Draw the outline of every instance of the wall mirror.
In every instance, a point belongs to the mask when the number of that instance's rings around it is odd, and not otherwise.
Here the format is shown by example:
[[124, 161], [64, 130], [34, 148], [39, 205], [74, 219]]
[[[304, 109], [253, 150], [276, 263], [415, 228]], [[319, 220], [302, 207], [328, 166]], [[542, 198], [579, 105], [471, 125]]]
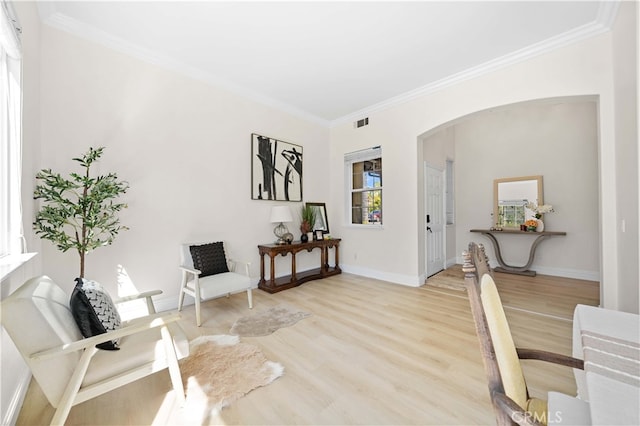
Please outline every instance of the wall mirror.
[[543, 204], [543, 183], [542, 176], [523, 176], [525, 177], [503, 178], [494, 180], [494, 218], [495, 226], [503, 228], [519, 228], [525, 221], [534, 217], [534, 213], [530, 210], [524, 208], [528, 202], [534, 202], [539, 205]]
[[325, 203], [306, 202], [306, 206], [312, 206], [316, 212], [316, 220], [313, 226], [313, 232], [320, 230], [324, 233], [329, 233], [329, 228], [327, 216]]

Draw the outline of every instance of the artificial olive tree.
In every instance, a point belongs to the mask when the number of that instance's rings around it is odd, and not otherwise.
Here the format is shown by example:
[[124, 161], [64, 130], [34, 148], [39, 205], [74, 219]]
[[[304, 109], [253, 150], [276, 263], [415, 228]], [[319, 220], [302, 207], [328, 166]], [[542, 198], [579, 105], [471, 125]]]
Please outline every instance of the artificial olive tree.
[[36, 174], [37, 185], [34, 192], [34, 198], [42, 200], [42, 206], [37, 213], [33, 224], [35, 233], [44, 239], [51, 240], [62, 253], [74, 248], [80, 256], [80, 277], [84, 277], [85, 269], [85, 255], [98, 247], [111, 244], [119, 232], [128, 228], [120, 224], [117, 213], [128, 206], [123, 203], [117, 203], [113, 201], [128, 191], [129, 185], [126, 181], [119, 181], [115, 173], [94, 177], [90, 174], [91, 164], [101, 157], [104, 147], [92, 148], [80, 158], [73, 158], [84, 170], [82, 174], [70, 173], [70, 178], [66, 179], [48, 169], [44, 169]]

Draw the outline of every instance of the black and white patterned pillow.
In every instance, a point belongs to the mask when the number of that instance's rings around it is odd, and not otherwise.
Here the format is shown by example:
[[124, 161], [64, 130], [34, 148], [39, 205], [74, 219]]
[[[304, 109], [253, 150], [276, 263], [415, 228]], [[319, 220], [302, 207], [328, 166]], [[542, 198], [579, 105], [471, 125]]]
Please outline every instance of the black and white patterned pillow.
[[[74, 318], [81, 332], [84, 337], [90, 337], [118, 329], [122, 323], [118, 312], [109, 294], [98, 282], [81, 278], [76, 278], [76, 284], [71, 296], [70, 303], [70, 307]], [[97, 348], [108, 350], [118, 350], [118, 339], [96, 345]]]

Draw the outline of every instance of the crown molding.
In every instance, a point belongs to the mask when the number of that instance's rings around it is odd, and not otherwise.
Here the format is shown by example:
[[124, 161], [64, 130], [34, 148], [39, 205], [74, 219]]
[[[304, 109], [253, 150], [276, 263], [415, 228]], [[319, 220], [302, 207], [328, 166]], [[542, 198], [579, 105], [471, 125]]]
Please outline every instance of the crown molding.
[[317, 116], [288, 104], [240, 86], [189, 65], [185, 64], [170, 57], [134, 44], [91, 26], [57, 12], [51, 8], [40, 9], [41, 20], [46, 24], [52, 27], [104, 46], [144, 61], [225, 90], [261, 104], [315, 123], [327, 128], [330, 126], [330, 121]]
[[334, 127], [415, 99], [457, 84], [532, 58], [606, 32], [610, 30], [615, 20], [619, 8], [620, 0], [600, 1], [596, 18], [593, 22], [474, 67], [351, 113], [334, 120], [328, 120], [283, 102], [238, 85], [154, 51], [138, 46], [57, 12], [53, 2], [38, 2], [38, 9], [42, 22], [53, 27], [147, 62], [231, 92], [266, 106], [271, 107], [328, 128]]
[[612, 28], [619, 9], [620, 3], [621, 0], [611, 0], [607, 1], [600, 1], [599, 8], [597, 13], [596, 22], [608, 29]]
[[601, 1], [596, 20], [591, 23], [583, 25], [574, 29], [534, 44], [527, 47], [455, 74], [413, 90], [372, 105], [332, 121], [329, 126], [333, 127], [351, 122], [360, 118], [438, 91], [461, 82], [472, 79], [497, 70], [535, 57], [569, 45], [601, 34], [610, 31], [615, 19], [619, 6], [619, 0], [613, 1]]

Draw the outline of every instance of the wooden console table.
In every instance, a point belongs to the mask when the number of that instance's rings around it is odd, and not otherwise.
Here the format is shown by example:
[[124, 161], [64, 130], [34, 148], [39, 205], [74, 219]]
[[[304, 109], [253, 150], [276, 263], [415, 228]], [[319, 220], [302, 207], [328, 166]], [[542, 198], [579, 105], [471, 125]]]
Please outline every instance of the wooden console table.
[[[493, 244], [495, 250], [496, 258], [500, 266], [495, 268], [494, 271], [529, 276], [535, 276], [536, 272], [529, 269], [533, 262], [535, 254], [535, 251], [540, 242], [549, 237], [554, 236], [562, 236], [566, 235], [566, 232], [549, 232], [545, 231], [541, 232], [532, 232], [526, 231], [505, 229], [501, 230], [477, 229], [472, 229], [470, 232], [480, 233], [488, 237]], [[502, 257], [499, 243], [495, 235], [506, 235], [520, 235], [535, 236], [537, 237], [531, 246], [528, 262], [523, 266], [514, 266], [506, 264]]]
[[[261, 277], [257, 287], [269, 293], [274, 293], [294, 287], [311, 280], [320, 279], [342, 273], [339, 264], [339, 249], [340, 239], [329, 239], [327, 240], [310, 241], [305, 243], [297, 242], [281, 245], [274, 244], [258, 245], [260, 257], [260, 271]], [[296, 254], [301, 251], [305, 250], [309, 252], [316, 248], [320, 248], [320, 268], [310, 270], [301, 272], [296, 272]], [[286, 256], [287, 254], [291, 254], [291, 275], [275, 278], [275, 271], [274, 258], [278, 255]], [[266, 253], [270, 258], [270, 279], [265, 281], [265, 266], [264, 257]], [[335, 264], [333, 267], [329, 265], [329, 248], [335, 248]]]

